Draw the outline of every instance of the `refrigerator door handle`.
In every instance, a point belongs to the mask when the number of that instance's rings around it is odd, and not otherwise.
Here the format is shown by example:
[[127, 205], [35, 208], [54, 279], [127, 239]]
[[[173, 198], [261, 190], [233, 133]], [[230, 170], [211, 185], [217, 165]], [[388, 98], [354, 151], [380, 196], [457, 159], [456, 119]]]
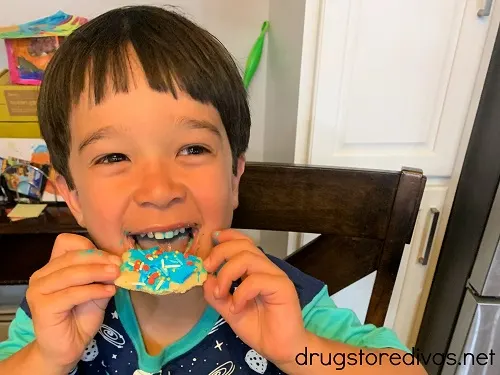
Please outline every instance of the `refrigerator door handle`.
[[423, 265], [427, 265], [432, 247], [439, 217], [440, 213], [438, 209], [433, 207], [430, 211], [432, 216], [432, 222], [426, 246], [425, 252], [423, 256], [419, 257], [418, 262]]

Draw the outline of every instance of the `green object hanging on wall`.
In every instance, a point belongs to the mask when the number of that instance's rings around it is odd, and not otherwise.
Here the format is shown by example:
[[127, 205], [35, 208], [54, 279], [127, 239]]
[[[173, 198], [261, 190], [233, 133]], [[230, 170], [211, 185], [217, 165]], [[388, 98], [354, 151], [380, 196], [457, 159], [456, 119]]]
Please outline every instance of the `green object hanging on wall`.
[[260, 34], [258, 38], [254, 44], [251, 50], [248, 58], [246, 63], [244, 75], [244, 86], [247, 90], [250, 83], [259, 65], [263, 49], [266, 34], [268, 30], [269, 26], [269, 22], [265, 21], [262, 25]]

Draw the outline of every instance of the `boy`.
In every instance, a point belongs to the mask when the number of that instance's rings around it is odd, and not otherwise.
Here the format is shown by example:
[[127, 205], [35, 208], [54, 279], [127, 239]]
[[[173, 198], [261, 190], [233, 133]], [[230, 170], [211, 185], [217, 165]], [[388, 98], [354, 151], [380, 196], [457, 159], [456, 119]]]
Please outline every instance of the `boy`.
[[[49, 263], [32, 275], [26, 296], [11, 326], [9, 340], [0, 345], [0, 373], [5, 374], [199, 374], [329, 374], [342, 367], [348, 374], [424, 374], [421, 366], [406, 366], [401, 359], [407, 350], [388, 329], [360, 325], [352, 312], [335, 307], [322, 283], [265, 254], [244, 235], [230, 228], [233, 210], [238, 206], [238, 186], [244, 167], [250, 129], [250, 116], [246, 93], [236, 65], [222, 45], [206, 31], [177, 14], [158, 8], [139, 6], [113, 10], [87, 23], [66, 40], [48, 67], [39, 96], [39, 122], [58, 176], [57, 186], [79, 224], [87, 229], [93, 242], [76, 234], [58, 236]], [[130, 246], [173, 248], [183, 252], [191, 235], [195, 241], [194, 253], [202, 259], [210, 275], [204, 285], [182, 294], [158, 296], [116, 288], [112, 282], [119, 276], [120, 257]], [[318, 355], [305, 358], [304, 351]]]

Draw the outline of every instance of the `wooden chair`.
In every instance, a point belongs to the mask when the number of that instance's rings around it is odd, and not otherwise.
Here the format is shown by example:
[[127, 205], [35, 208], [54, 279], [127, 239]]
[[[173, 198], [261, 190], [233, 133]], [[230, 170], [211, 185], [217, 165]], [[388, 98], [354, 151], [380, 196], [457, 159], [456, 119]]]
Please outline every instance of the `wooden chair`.
[[376, 277], [365, 322], [383, 326], [405, 244], [410, 243], [426, 181], [426, 177], [418, 170], [404, 169], [400, 172], [392, 172], [260, 163], [249, 164], [242, 178], [240, 192], [240, 204], [235, 213], [233, 224], [234, 228], [313, 233], [321, 235], [286, 258], [290, 264], [327, 284], [330, 296], [376, 270]]
[[[331, 295], [376, 270], [377, 274], [365, 322], [379, 326], [383, 325], [405, 244], [410, 242], [426, 180], [421, 171], [405, 169], [399, 172], [374, 171], [264, 163], [248, 163], [240, 185], [240, 204], [235, 213], [233, 224], [234, 228], [311, 233], [321, 234], [316, 239], [286, 258], [289, 263], [327, 284]], [[48, 261], [55, 236], [63, 232], [86, 234], [85, 230], [78, 226], [66, 206], [51, 206], [40, 217], [11, 223], [4, 212], [0, 212], [0, 284], [25, 284], [33, 272], [43, 266]]]

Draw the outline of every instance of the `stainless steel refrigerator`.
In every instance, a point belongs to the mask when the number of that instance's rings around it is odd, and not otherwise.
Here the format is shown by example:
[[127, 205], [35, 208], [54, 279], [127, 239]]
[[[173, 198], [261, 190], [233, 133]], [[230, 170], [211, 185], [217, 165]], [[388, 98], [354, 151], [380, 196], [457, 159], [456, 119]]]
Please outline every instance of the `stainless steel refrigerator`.
[[500, 36], [498, 32], [471, 135], [442, 245], [414, 351], [425, 360], [424, 366], [429, 375], [481, 375], [500, 374]]
[[448, 350], [444, 359], [442, 375], [495, 375], [500, 374], [500, 186], [497, 190], [473, 266], [471, 274], [466, 284], [464, 296]]

